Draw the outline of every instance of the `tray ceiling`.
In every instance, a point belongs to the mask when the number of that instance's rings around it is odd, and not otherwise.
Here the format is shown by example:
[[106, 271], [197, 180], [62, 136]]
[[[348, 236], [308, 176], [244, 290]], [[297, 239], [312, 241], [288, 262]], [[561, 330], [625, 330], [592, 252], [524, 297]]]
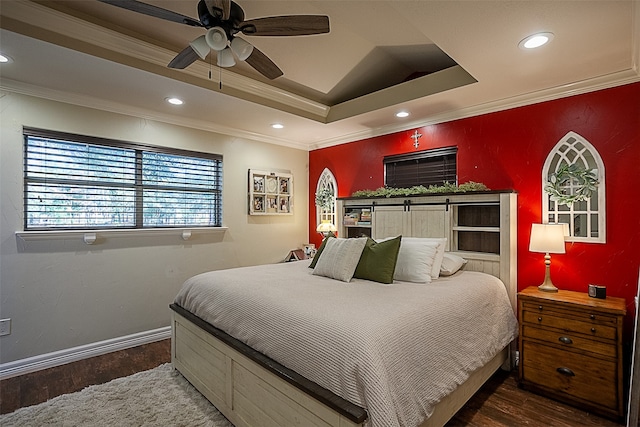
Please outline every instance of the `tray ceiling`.
[[[269, 56], [285, 74], [270, 82], [245, 64], [221, 70], [208, 60], [196, 62], [184, 70], [167, 69], [166, 64], [204, 30], [145, 16], [96, 1], [14, 1], [2, 3], [0, 50], [15, 60], [0, 69], [1, 88], [190, 126], [305, 149], [311, 149], [458, 118], [640, 80], [637, 71], [640, 7], [633, 1], [387, 1], [296, 1], [238, 0], [248, 18], [293, 14], [328, 14], [331, 28], [330, 34], [294, 37], [243, 37]], [[552, 43], [535, 51], [523, 51], [517, 43], [525, 37], [541, 30], [555, 33]], [[197, 17], [195, 1], [149, 1], [147, 2], [188, 16]], [[166, 96], [180, 96], [186, 103], [176, 110], [162, 102]], [[398, 119], [393, 114], [402, 109], [412, 113], [407, 119]], [[273, 130], [270, 123], [284, 123], [285, 129]]]

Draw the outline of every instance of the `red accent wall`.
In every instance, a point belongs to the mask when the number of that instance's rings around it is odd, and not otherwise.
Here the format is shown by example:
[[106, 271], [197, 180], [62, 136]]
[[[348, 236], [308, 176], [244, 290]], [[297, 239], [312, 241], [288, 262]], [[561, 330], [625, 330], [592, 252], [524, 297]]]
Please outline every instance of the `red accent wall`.
[[[607, 295], [626, 298], [628, 313], [634, 313], [633, 299], [636, 294], [640, 261], [640, 82], [618, 87], [484, 115], [418, 128], [421, 134], [419, 150], [453, 146], [458, 146], [458, 183], [470, 181], [482, 182], [492, 189], [515, 189], [518, 193], [518, 289], [542, 283], [544, 275], [543, 255], [528, 252], [528, 246], [531, 224], [541, 222], [541, 170], [548, 153], [563, 136], [572, 130], [587, 139], [600, 153], [605, 165], [607, 212], [607, 244], [587, 243], [567, 243], [567, 254], [552, 256], [551, 274], [554, 282], [560, 288], [586, 292], [588, 283], [607, 285]], [[338, 184], [338, 197], [350, 196], [355, 190], [379, 188], [383, 185], [383, 156], [416, 151], [410, 136], [416, 129], [410, 130], [313, 151], [309, 155], [309, 194], [314, 195], [319, 176], [325, 167], [331, 170]], [[312, 195], [309, 201], [310, 222], [309, 233], [311, 242], [320, 243], [319, 235], [315, 231], [316, 222], [314, 200]]]

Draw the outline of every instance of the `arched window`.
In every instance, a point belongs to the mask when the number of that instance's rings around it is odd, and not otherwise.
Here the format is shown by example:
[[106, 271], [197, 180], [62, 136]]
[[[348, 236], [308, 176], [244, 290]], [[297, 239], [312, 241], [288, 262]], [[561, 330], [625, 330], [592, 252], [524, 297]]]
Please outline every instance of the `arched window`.
[[[605, 173], [604, 164], [598, 152], [585, 138], [574, 132], [569, 132], [559, 141], [549, 154], [542, 169], [542, 190], [543, 222], [556, 223], [568, 223], [570, 235], [566, 241], [581, 242], [591, 242], [606, 243], [606, 224]], [[575, 164], [575, 170], [590, 172], [597, 180], [597, 184], [591, 194], [583, 200], [567, 201], [559, 201], [550, 194], [545, 188], [556, 174], [563, 169]], [[555, 186], [562, 192], [569, 195], [576, 194], [580, 186], [578, 180], [571, 176], [562, 186]]]
[[327, 220], [335, 225], [336, 223], [336, 204], [337, 186], [335, 178], [331, 171], [327, 168], [325, 168], [319, 178], [316, 189], [316, 194], [320, 193], [322, 190], [332, 194], [332, 200], [328, 207], [321, 207], [316, 205], [316, 220], [319, 225], [323, 220]]

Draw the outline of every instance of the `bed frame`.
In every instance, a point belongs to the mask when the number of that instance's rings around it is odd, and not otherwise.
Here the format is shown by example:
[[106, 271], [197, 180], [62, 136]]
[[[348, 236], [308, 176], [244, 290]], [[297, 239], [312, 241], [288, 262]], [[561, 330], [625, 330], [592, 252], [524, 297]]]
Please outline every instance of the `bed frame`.
[[[262, 426], [321, 426], [348, 427], [363, 426], [368, 416], [366, 410], [321, 387], [232, 337], [177, 305], [172, 303], [172, 365], [237, 427]], [[423, 197], [415, 201], [432, 206], [441, 206], [449, 220], [442, 221], [442, 228], [431, 237], [448, 237], [455, 246], [450, 248], [455, 253], [457, 223], [452, 206], [471, 203], [500, 204], [500, 254], [492, 254], [469, 252], [458, 252], [468, 260], [464, 270], [485, 272], [499, 277], [505, 285], [515, 312], [516, 292], [516, 192], [487, 192], [473, 195], [458, 194]], [[512, 343], [495, 356], [491, 361], [471, 374], [469, 379], [436, 405], [433, 415], [419, 427], [443, 426], [500, 367], [511, 369], [513, 365], [511, 355]]]

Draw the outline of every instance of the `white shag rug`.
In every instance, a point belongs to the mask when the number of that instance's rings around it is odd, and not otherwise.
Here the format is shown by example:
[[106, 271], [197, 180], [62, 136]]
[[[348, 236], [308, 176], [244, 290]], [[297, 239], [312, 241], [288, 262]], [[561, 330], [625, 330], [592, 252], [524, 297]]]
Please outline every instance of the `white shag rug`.
[[6, 427], [13, 426], [135, 426], [234, 427], [231, 423], [209, 402], [179, 373], [169, 364], [163, 364], [156, 368], [112, 381], [107, 383], [88, 387], [78, 392], [60, 396], [40, 404], [19, 409], [12, 413], [0, 416], [0, 426]]

